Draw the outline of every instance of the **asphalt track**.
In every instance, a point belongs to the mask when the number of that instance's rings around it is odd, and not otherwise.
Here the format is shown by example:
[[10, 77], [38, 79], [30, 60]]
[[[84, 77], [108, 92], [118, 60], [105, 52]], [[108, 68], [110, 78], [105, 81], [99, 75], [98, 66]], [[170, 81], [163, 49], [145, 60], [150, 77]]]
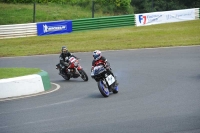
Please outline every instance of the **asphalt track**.
[[0, 58], [0, 67], [27, 67], [40, 68], [48, 72], [50, 77], [51, 82], [60, 85], [60, 89], [51, 93], [26, 98], [4, 101], [0, 101], [0, 133], [106, 133], [104, 132], [113, 133], [200, 133], [200, 46], [184, 47], [132, 50], [110, 51], [103, 52], [103, 55], [107, 57], [111, 64], [114, 73], [117, 75], [119, 83], [119, 94], [111, 94], [108, 98], [104, 98], [98, 90], [96, 82], [90, 78], [90, 72], [92, 57], [92, 53], [74, 53], [76, 56], [82, 58], [80, 62], [89, 77], [89, 82], [84, 82], [81, 78], [65, 81], [59, 76], [55, 66], [58, 62], [58, 55], [35, 56], [11, 58]]

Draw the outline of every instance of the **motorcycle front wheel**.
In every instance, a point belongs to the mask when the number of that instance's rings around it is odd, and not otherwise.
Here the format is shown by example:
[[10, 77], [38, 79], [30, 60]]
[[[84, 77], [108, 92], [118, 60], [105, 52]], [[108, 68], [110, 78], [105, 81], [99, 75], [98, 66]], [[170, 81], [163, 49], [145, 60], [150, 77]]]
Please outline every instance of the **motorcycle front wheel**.
[[98, 82], [97, 82], [100, 93], [105, 97], [108, 97], [109, 95], [109, 89], [105, 87], [104, 83], [102, 82], [104, 81], [100, 81]]
[[88, 77], [86, 73], [82, 68], [80, 71], [79, 69], [79, 73], [82, 75], [80, 75], [81, 77], [84, 81], [88, 81]]

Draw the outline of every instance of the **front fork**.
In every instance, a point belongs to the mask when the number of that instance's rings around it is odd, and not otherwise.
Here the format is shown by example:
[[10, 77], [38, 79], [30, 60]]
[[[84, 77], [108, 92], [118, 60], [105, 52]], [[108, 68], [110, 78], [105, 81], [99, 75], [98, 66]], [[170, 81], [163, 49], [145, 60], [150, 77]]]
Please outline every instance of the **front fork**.
[[79, 64], [77, 67], [75, 67], [76, 72], [78, 72], [78, 74], [82, 76], [82, 74], [78, 71], [82, 70], [82, 68]]
[[102, 80], [103, 83], [105, 88], [109, 88], [106, 81], [104, 80], [106, 79]]

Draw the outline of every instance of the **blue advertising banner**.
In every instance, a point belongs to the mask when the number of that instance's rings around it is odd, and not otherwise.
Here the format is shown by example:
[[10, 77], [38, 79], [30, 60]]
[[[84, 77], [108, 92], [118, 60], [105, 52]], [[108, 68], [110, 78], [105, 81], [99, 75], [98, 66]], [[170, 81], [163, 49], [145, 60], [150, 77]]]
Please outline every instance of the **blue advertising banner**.
[[70, 20], [65, 20], [61, 21], [47, 22], [43, 22], [37, 23], [37, 32], [38, 36], [50, 35], [55, 34], [63, 34], [72, 32], [72, 21]]

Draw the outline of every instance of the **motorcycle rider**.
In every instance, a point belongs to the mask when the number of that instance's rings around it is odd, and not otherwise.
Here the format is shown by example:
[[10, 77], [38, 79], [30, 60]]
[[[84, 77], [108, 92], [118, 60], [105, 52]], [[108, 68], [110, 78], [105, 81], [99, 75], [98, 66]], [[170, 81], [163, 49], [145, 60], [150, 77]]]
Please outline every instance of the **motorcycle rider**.
[[60, 65], [61, 67], [60, 68], [62, 69], [59, 69], [59, 74], [62, 75], [60, 74], [65, 74], [65, 71], [69, 64], [69, 60], [68, 60], [70, 56], [72, 56], [76, 58], [77, 60], [77, 57], [71, 54], [68, 50], [66, 46], [62, 46], [61, 51], [61, 53], [59, 57], [60, 61], [60, 63], [55, 66]]
[[[114, 75], [110, 66], [110, 64], [107, 59], [103, 56], [102, 55], [101, 51], [100, 50], [96, 50], [94, 51], [93, 52], [93, 58], [94, 58], [92, 62], [92, 66], [91, 71], [93, 70], [96, 65], [100, 64], [104, 65], [104, 66], [108, 72], [109, 71], [113, 76], [114, 78], [115, 77], [116, 80], [116, 78], [116, 76], [114, 76]], [[116, 87], [118, 84], [117, 79], [115, 83]]]

